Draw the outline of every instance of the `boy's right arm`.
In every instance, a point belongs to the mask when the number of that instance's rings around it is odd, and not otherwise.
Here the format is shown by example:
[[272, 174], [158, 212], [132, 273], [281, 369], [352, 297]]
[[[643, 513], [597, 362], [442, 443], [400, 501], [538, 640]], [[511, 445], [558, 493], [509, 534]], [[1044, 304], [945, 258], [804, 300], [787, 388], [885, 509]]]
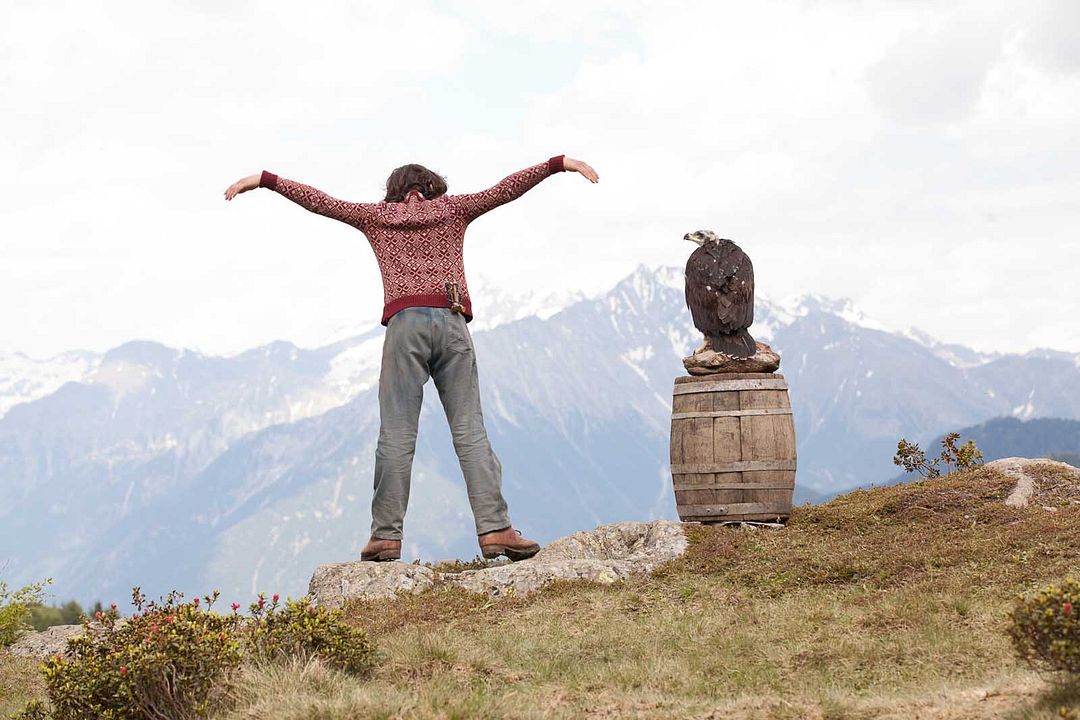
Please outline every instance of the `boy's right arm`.
[[261, 174], [249, 176], [233, 184], [226, 192], [226, 199], [231, 199], [237, 194], [259, 187], [267, 188], [275, 191], [299, 205], [312, 212], [341, 221], [363, 230], [374, 217], [374, 205], [367, 203], [356, 203], [344, 201], [333, 197], [311, 186], [281, 177], [264, 170]]

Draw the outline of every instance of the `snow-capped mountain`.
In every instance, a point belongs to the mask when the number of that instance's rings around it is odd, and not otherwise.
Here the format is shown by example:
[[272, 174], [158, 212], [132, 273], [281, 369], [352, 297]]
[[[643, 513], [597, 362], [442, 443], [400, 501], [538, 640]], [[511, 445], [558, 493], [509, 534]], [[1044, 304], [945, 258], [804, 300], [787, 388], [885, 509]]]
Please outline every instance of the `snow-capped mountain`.
[[[58, 596], [122, 601], [136, 583], [152, 594], [178, 588], [190, 593], [217, 588], [242, 601], [259, 589], [301, 594], [314, 564], [354, 557], [368, 535], [371, 477], [377, 427], [377, 378], [383, 328], [377, 327], [313, 350], [279, 342], [225, 359], [143, 342], [129, 343], [107, 353], [82, 377], [10, 410], [0, 420], [0, 555], [15, 583], [52, 575]], [[675, 516], [667, 460], [672, 378], [683, 373], [680, 359], [701, 342], [684, 307], [681, 270], [640, 268], [603, 295], [474, 331], [487, 427], [504, 469], [504, 487], [515, 524], [542, 541], [602, 522]], [[943, 432], [1004, 415], [1076, 418], [1080, 404], [1080, 357], [1064, 353], [989, 356], [874, 325], [847, 302], [808, 297], [783, 305], [759, 298], [754, 333], [781, 351], [795, 411], [799, 458], [797, 500], [891, 479], [897, 438], [927, 441]], [[477, 551], [469, 508], [441, 406], [429, 386], [421, 421], [405, 547], [408, 558], [472, 557]]]
[[101, 355], [85, 351], [69, 351], [50, 358], [36, 359], [17, 352], [9, 355], [0, 355], [0, 418], [14, 405], [32, 401], [50, 394], [67, 382], [80, 381], [96, 369], [101, 359]]
[[581, 292], [561, 291], [541, 292], [537, 291], [511, 292], [493, 283], [482, 275], [470, 283], [470, 293], [473, 305], [474, 319], [470, 324], [473, 332], [491, 329], [507, 323], [530, 317], [546, 319], [565, 308], [588, 297]]

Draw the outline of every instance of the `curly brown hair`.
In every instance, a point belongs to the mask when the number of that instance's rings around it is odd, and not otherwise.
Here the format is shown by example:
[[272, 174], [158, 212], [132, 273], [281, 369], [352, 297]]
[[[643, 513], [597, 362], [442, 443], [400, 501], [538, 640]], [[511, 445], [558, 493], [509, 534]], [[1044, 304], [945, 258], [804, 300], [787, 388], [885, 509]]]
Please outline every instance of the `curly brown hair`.
[[410, 190], [418, 190], [428, 201], [447, 193], [447, 185], [444, 177], [420, 164], [408, 164], [397, 168], [391, 173], [386, 183], [385, 202], [403, 202]]

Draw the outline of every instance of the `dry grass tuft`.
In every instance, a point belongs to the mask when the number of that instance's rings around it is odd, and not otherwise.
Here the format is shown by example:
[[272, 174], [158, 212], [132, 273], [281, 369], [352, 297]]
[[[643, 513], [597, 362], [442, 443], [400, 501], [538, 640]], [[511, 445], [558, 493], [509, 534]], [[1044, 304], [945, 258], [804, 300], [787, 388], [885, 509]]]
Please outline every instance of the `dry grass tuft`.
[[7, 718], [10, 714], [23, 707], [28, 700], [43, 697], [45, 688], [39, 668], [42, 661], [14, 656], [0, 649], [0, 717]]
[[495, 600], [486, 596], [468, 592], [462, 588], [443, 585], [429, 592], [415, 595], [403, 594], [391, 602], [383, 600], [353, 600], [346, 603], [342, 610], [348, 622], [367, 631], [376, 639], [403, 628], [415, 628], [436, 625], [450, 625], [465, 620], [473, 623], [493, 618], [501, 614], [512, 611], [526, 601], [521, 599]]
[[1044, 507], [1066, 507], [1080, 504], [1080, 484], [1076, 480], [1076, 473], [1065, 468], [1050, 466], [1036, 466], [1028, 469], [1036, 478], [1035, 489], [1030, 503]]
[[507, 564], [511, 561], [504, 558], [498, 559], [486, 559], [478, 555], [469, 561], [455, 560], [444, 560], [432, 563], [428, 562], [423, 564], [438, 573], [458, 573], [470, 570], [484, 569]]

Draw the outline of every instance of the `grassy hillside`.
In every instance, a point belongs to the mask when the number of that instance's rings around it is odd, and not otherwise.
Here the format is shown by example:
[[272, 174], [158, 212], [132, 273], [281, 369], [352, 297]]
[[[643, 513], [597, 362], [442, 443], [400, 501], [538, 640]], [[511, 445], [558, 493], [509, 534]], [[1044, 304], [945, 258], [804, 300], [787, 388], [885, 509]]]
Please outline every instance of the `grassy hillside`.
[[[373, 681], [358, 682], [314, 665], [248, 673], [240, 706], [228, 717], [267, 720], [376, 717], [667, 718], [1057, 718], [1061, 707], [1080, 707], [1080, 689], [1048, 683], [1015, 662], [1005, 633], [1005, 614], [1019, 592], [1080, 572], [1080, 489], [1054, 472], [1043, 479], [1046, 489], [1029, 509], [1011, 509], [1001, 503], [1013, 485], [1008, 478], [980, 469], [935, 480], [851, 493], [824, 505], [798, 508], [786, 529], [778, 532], [691, 526], [688, 554], [651, 576], [607, 587], [572, 584], [558, 585], [529, 598], [498, 602], [447, 588], [391, 602], [356, 602], [347, 608], [349, 619], [374, 634], [384, 660]], [[17, 695], [36, 693], [36, 685], [25, 685]]]

